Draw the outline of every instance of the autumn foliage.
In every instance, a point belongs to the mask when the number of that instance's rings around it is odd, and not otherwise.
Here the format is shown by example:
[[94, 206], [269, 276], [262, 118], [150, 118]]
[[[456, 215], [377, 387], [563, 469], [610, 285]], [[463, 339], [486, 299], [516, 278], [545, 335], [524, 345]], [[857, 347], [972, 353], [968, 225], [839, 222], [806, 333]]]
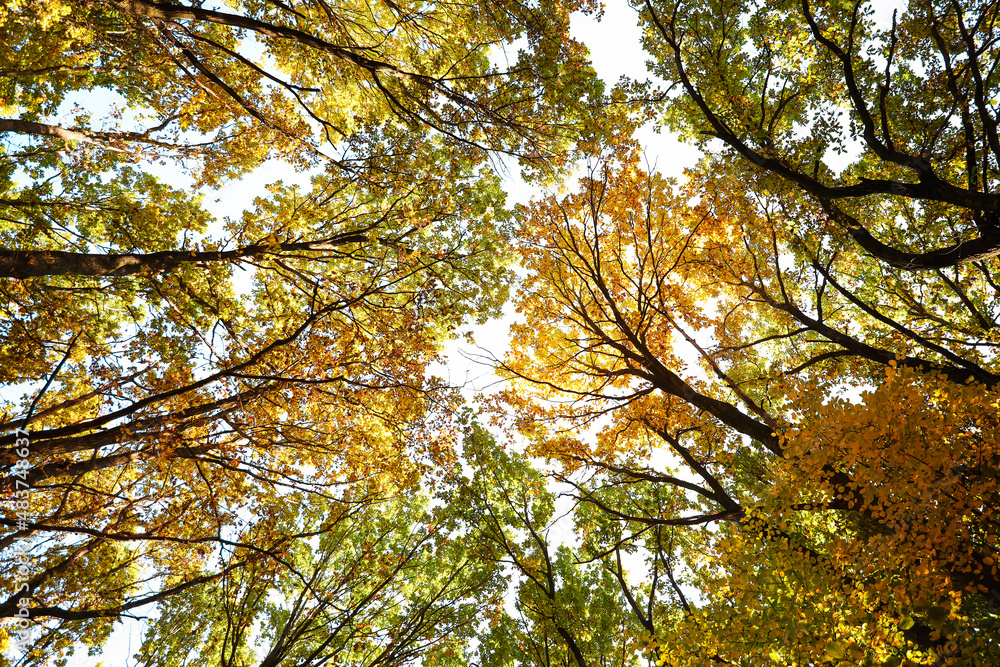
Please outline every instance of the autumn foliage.
[[[598, 10], [589, 2], [185, 2], [19, 0], [0, 8], [0, 370], [3, 384], [0, 583], [2, 663], [64, 664], [83, 650], [104, 651], [120, 621], [144, 635], [133, 647], [138, 665], [401, 666], [955, 665], [1000, 665], [1000, 229], [996, 6], [915, 1], [888, 13], [876, 2], [635, 1], [651, 72], [667, 85], [626, 81], [607, 91], [569, 30], [571, 14]], [[466, 406], [459, 389], [431, 373], [447, 344], [510, 303], [517, 311], [508, 354], [494, 359], [501, 388]], [[630, 135], [650, 118], [698, 145], [703, 159], [678, 178], [665, 178]], [[219, 220], [206, 202], [235, 183], [278, 166], [291, 177], [251, 193]], [[551, 189], [527, 206], [507, 207], [503, 177], [516, 162], [527, 180]]]
[[[997, 395], [990, 364], [974, 363], [935, 342], [944, 314], [925, 329], [893, 320], [892, 298], [910, 294], [916, 280], [872, 286], [862, 258], [848, 248], [831, 252], [797, 237], [781, 209], [745, 193], [717, 188], [718, 176], [701, 175], [682, 187], [642, 171], [627, 159], [583, 180], [578, 193], [541, 202], [528, 211], [523, 255], [530, 273], [517, 299], [525, 319], [505, 368], [518, 387], [507, 394], [534, 454], [560, 463], [556, 475], [588, 511], [619, 524], [610, 533], [583, 524], [582, 552], [619, 569], [620, 553], [642, 554], [651, 569], [670, 566], [654, 562], [666, 539], [686, 560], [673, 577], [703, 593], [673, 589], [674, 605], [652, 606], [643, 634], [663, 644], [664, 664], [703, 664], [707, 645], [716, 660], [737, 663], [749, 653], [754, 661], [801, 664], [823, 657], [854, 662], [906, 659], [957, 664], [991, 655], [997, 573]], [[649, 465], [665, 449], [672, 466]]]

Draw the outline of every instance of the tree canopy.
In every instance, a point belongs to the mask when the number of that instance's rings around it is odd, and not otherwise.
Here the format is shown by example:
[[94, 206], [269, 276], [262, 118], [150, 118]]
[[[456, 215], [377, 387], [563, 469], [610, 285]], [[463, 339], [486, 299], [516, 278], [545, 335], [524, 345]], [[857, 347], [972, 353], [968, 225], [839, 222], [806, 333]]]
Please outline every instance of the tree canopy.
[[[663, 645], [665, 664], [704, 664], [707, 657], [734, 664], [820, 664], [824, 659], [881, 664], [907, 658], [930, 664], [992, 659], [997, 607], [997, 386], [993, 355], [972, 354], [956, 340], [954, 304], [939, 304], [927, 326], [900, 318], [906, 295], [942, 292], [950, 277], [942, 273], [920, 282], [874, 270], [859, 251], [802, 247], [784, 211], [705, 174], [682, 188], [628, 163], [607, 167], [582, 182], [579, 193], [538, 203], [528, 214], [523, 240], [529, 275], [517, 297], [526, 321], [516, 328], [514, 352], [504, 365], [518, 387], [505, 394], [530, 442], [529, 453], [558, 462], [555, 473], [584, 511], [582, 554], [618, 572], [622, 553], [641, 554], [649, 563], [648, 586], [673, 557], [684, 559], [655, 595], [674, 604], [633, 606], [640, 632]], [[659, 450], [670, 452], [671, 466], [650, 464]], [[622, 577], [620, 595], [637, 597]]]
[[[600, 10], [586, 2], [185, 2], [18, 0], [0, 8], [0, 365], [4, 390], [0, 458], [6, 502], [2, 516], [0, 661], [20, 665], [64, 664], [75, 651], [103, 652], [118, 622], [142, 628], [137, 665], [608, 667], [704, 665], [992, 665], [1000, 661], [1000, 238], [997, 5], [914, 1], [890, 13], [874, 2], [635, 1], [649, 68], [666, 86], [625, 81], [607, 90], [569, 30], [571, 14]], [[518, 310], [507, 355], [494, 361], [503, 385], [472, 404], [431, 370], [468, 324], [496, 319], [508, 302]], [[702, 159], [677, 179], [659, 174], [630, 135], [649, 118], [701, 147]], [[219, 220], [206, 203], [224, 186], [281, 163], [297, 182], [274, 181]], [[524, 206], [507, 207], [503, 165], [517, 162], [527, 180], [553, 189]]]

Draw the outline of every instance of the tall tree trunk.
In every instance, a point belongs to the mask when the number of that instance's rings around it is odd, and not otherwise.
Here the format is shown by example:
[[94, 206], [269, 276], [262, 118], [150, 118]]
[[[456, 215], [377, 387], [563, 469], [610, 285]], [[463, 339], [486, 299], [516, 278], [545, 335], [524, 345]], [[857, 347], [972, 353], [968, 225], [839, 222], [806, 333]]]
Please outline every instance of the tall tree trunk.
[[24, 278], [53, 275], [104, 276], [132, 275], [147, 272], [167, 271], [189, 263], [225, 262], [269, 254], [327, 250], [350, 243], [367, 241], [369, 237], [356, 233], [352, 233], [322, 241], [270, 244], [255, 244], [228, 251], [167, 251], [148, 253], [99, 254], [38, 250], [0, 250], [0, 277]]

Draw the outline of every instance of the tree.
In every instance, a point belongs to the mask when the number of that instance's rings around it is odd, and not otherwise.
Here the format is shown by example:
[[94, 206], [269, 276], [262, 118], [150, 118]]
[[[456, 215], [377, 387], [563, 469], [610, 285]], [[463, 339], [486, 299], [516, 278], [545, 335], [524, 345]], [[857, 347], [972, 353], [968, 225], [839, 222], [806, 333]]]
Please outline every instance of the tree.
[[[10, 477], [7, 485], [30, 484], [32, 518], [25, 525], [10, 516], [8, 538], [46, 544], [30, 580], [36, 618], [61, 619], [70, 637], [78, 637], [91, 624], [110, 626], [114, 618], [187, 589], [169, 584], [208, 548], [247, 546], [249, 542], [229, 536], [227, 527], [242, 519], [270, 537], [260, 545], [290, 539], [282, 506], [294, 490], [304, 502], [334, 494], [340, 485], [375, 494], [383, 484], [409, 484], [447, 455], [448, 437], [438, 422], [454, 401], [448, 389], [424, 373], [440, 346], [464, 320], [491, 312], [502, 300], [504, 216], [494, 184], [484, 174], [466, 195], [459, 177], [450, 179], [465, 213], [434, 197], [441, 190], [394, 192], [391, 199], [377, 189], [354, 188], [351, 209], [338, 211], [319, 196], [342, 184], [318, 181], [309, 197], [288, 189], [260, 206], [259, 215], [271, 214], [276, 232], [294, 234], [296, 220], [312, 220], [336, 240], [337, 232], [330, 219], [341, 215], [350, 241], [301, 251], [273, 241], [249, 259], [257, 265], [254, 293], [241, 303], [225, 282], [232, 260], [188, 262], [170, 272], [123, 276], [32, 278], [21, 302], [47, 295], [42, 285], [94, 286], [95, 299], [58, 312], [37, 331], [39, 366], [46, 364], [47, 332], [70, 320], [80, 327], [49, 374], [52, 384], [26, 397], [19, 418], [7, 419], [8, 434], [15, 426], [30, 429], [31, 471], [19, 467], [14, 438], [6, 438], [5, 461], [20, 478]], [[87, 304], [99, 311], [114, 305], [114, 286], [132, 282], [152, 296], [124, 311], [133, 321], [104, 322], [105, 329], [87, 326]], [[67, 590], [66, 581], [90, 582]], [[3, 609], [13, 613], [13, 596]], [[27, 310], [41, 320], [45, 311]]]
[[[643, 637], [662, 643], [664, 664], [704, 664], [707, 654], [718, 663], [782, 664], [914, 660], [926, 664], [990, 664], [999, 589], [997, 575], [997, 368], [993, 325], [984, 326], [974, 313], [996, 313], [998, 295], [977, 265], [964, 264], [944, 273], [902, 273], [870, 259], [857, 246], [804, 241], [797, 223], [802, 210], [797, 201], [776, 202], [765, 189], [732, 187], [732, 172], [693, 172], [684, 188], [642, 171], [625, 150], [582, 180], [578, 193], [549, 198], [522, 212], [521, 253], [529, 274], [516, 300], [525, 319], [504, 369], [518, 384], [504, 399], [517, 410], [532, 453], [559, 462], [556, 474], [589, 511], [583, 524], [587, 548], [615, 569], [614, 555], [624, 546], [642, 550], [656, 567], [644, 585], [663, 586], [658, 624], [638, 604], [630, 605], [643, 624]], [[650, 465], [650, 457], [659, 449], [669, 452], [676, 470]], [[692, 350], [696, 362], [679, 355], [682, 346]], [[685, 596], [684, 584], [702, 592]]]
[[994, 4], [907, 2], [905, 10], [877, 20], [878, 3], [801, 1], [772, 3], [715, 2], [637, 2], [646, 26], [646, 48], [655, 58], [654, 71], [668, 81], [677, 81], [679, 92], [661, 107], [666, 121], [702, 144], [719, 138], [743, 170], [759, 170], [770, 175], [765, 188], [777, 196], [796, 190], [810, 203], [798, 226], [801, 232], [848, 237], [875, 258], [900, 270], [933, 270], [986, 259], [1000, 254], [1000, 200], [996, 195], [1000, 154], [996, 115], [998, 85], [996, 32], [997, 8]]
[[[449, 417], [457, 395], [425, 371], [464, 322], [487, 319], [507, 298], [509, 217], [498, 180], [487, 161], [498, 153], [517, 155], [537, 174], [553, 174], [573, 144], [599, 134], [592, 114], [566, 107], [580, 97], [597, 102], [601, 90], [577, 43], [567, 38], [568, 14], [488, 3], [443, 6], [248, 2], [225, 11], [171, 3], [27, 2], [1, 10], [4, 159], [0, 168], [0, 276], [5, 318], [0, 333], [4, 385], [22, 395], [5, 403], [0, 459], [8, 472], [4, 490], [21, 495], [30, 486], [29, 510], [4, 515], [2, 574], [10, 590], [29, 589], [0, 601], [7, 617], [29, 596], [37, 635], [25, 662], [59, 660], [82, 639], [98, 647], [118, 619], [201, 605], [226, 586], [267, 598], [272, 573], [311, 536], [287, 504], [378, 502], [432, 480], [453, 458]], [[311, 176], [307, 189], [274, 183], [249, 206], [220, 223], [201, 207], [202, 196], [275, 158]], [[431, 623], [462, 611], [458, 602], [424, 609], [412, 601], [414, 642]], [[531, 44], [508, 71], [490, 64], [490, 51], [524, 36]], [[171, 187], [154, 176], [156, 160], [187, 171], [195, 188]], [[226, 660], [243, 654], [249, 617], [216, 631], [230, 635]], [[82, 91], [106, 89], [121, 105], [102, 113]], [[22, 456], [16, 429], [29, 431], [29, 457]], [[247, 270], [249, 287], [238, 289], [233, 275]], [[20, 563], [14, 545], [28, 548], [29, 568]], [[301, 651], [280, 639], [280, 656]], [[295, 630], [313, 635], [312, 618]], [[304, 560], [300, 573], [323, 569]]]
[[483, 545], [480, 559], [509, 576], [515, 614], [502, 612], [499, 604], [489, 613], [489, 628], [479, 635], [478, 662], [483, 665], [529, 664], [538, 666], [617, 667], [637, 664], [636, 648], [628, 639], [632, 620], [622, 612], [623, 598], [615, 592], [611, 573], [589, 563], [581, 563], [570, 545], [558, 543], [556, 525], [560, 518], [555, 511], [556, 500], [539, 472], [524, 457], [500, 447], [493, 436], [473, 419], [467, 422], [462, 451], [473, 472], [471, 478], [461, 476], [444, 496], [449, 507], [459, 508], [469, 527], [468, 542]]
[[[123, 2], [27, 2], [5, 13], [3, 39], [10, 46], [5, 67], [7, 107], [21, 116], [0, 123], [0, 131], [36, 138], [76, 141], [122, 156], [169, 155], [199, 161], [198, 176], [206, 184], [246, 172], [270, 157], [283, 157], [303, 166], [314, 162], [361, 170], [378, 152], [364, 152], [364, 131], [390, 122], [432, 129], [465, 142], [538, 160], [558, 155], [594, 122], [577, 108], [580, 98], [596, 104], [600, 92], [579, 45], [566, 37], [568, 12], [545, 6], [538, 11], [518, 4], [469, 3], [434, 6], [330, 4], [312, 0], [290, 4], [247, 2], [222, 12], [195, 5], [130, 0]], [[45, 122], [74, 92], [105, 87], [122, 96], [127, 106], [152, 120], [148, 127], [133, 131], [127, 114], [112, 114], [98, 127], [88, 127], [86, 114], [68, 126]], [[534, 48], [518, 53], [519, 61], [506, 71], [489, 64], [489, 51], [526, 36]], [[566, 5], [566, 11], [591, 7]]]
[[475, 629], [478, 614], [495, 600], [497, 580], [454, 535], [459, 526], [447, 510], [429, 513], [425, 498], [418, 496], [358, 500], [348, 503], [310, 503], [301, 505], [294, 521], [314, 537], [314, 547], [305, 540], [292, 541], [277, 559], [258, 558], [245, 549], [230, 554], [230, 565], [242, 556], [242, 566], [207, 586], [201, 586], [170, 598], [159, 617], [151, 624], [135, 659], [147, 667], [180, 665], [213, 661], [226, 665], [321, 665], [333, 660], [355, 666], [409, 664], [419, 658], [433, 664], [458, 664]]
[[662, 664], [990, 664], [994, 659], [997, 582], [997, 370], [996, 190], [994, 6], [914, 3], [880, 27], [867, 3], [672, 3], [638, 2], [654, 73], [677, 84], [657, 107], [665, 122], [711, 151], [682, 187], [642, 171], [627, 147], [612, 146], [573, 195], [549, 198], [521, 212], [521, 256], [529, 275], [516, 300], [525, 319], [503, 368], [518, 384], [503, 397], [517, 411], [532, 454], [558, 462], [554, 474], [578, 501], [584, 551], [619, 573], [621, 552], [642, 553], [649, 572], [638, 590], [649, 595], [647, 608], [624, 575], [618, 585], [641, 629], [637, 636]]

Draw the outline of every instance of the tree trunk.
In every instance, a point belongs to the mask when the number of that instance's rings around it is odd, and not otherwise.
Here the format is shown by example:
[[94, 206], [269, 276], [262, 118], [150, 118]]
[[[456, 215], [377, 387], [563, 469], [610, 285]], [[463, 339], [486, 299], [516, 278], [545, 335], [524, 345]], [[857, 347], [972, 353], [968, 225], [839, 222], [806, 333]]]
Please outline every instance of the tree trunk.
[[61, 275], [92, 276], [117, 276], [168, 271], [184, 264], [233, 261], [262, 255], [295, 252], [329, 250], [341, 245], [369, 240], [366, 236], [359, 234], [349, 234], [329, 240], [312, 242], [249, 245], [235, 250], [225, 251], [167, 251], [148, 253], [99, 254], [36, 250], [0, 250], [0, 277], [26, 278], [38, 276]]

